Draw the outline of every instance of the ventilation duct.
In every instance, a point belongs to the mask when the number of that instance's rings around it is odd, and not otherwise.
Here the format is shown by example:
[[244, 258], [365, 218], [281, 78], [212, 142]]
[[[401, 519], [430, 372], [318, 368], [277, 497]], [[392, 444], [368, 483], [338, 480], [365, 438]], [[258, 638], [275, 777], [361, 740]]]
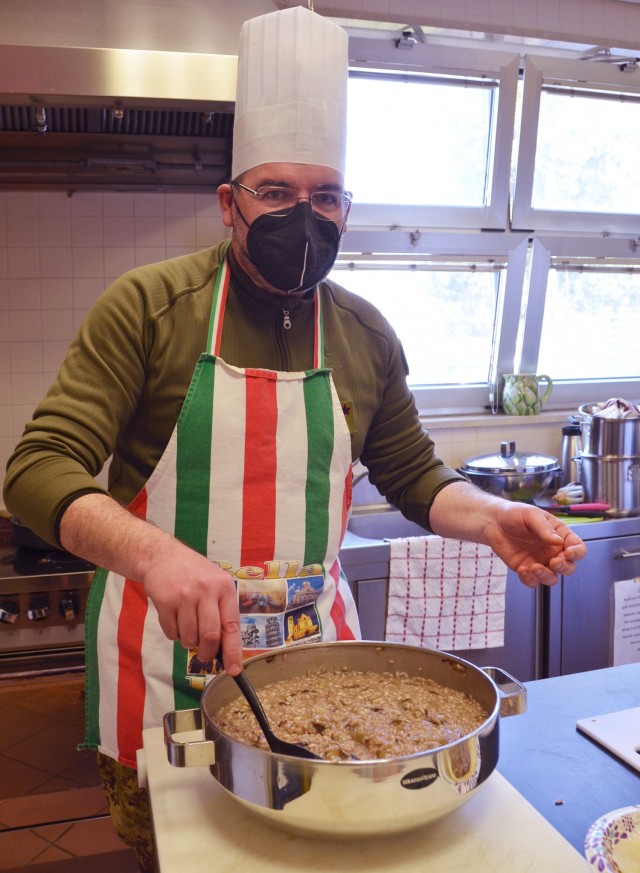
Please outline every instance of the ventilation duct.
[[177, 189], [207, 190], [229, 178], [237, 63], [235, 56], [188, 53], [5, 45], [0, 47], [0, 184], [1, 188], [74, 189], [97, 189], [101, 188], [170, 190]]

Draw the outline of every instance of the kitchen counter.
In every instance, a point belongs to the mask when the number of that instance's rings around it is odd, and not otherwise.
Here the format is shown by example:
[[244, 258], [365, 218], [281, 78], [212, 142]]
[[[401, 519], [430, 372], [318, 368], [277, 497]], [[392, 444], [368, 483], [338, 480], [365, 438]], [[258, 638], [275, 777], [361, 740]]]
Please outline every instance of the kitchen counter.
[[216, 873], [252, 873], [258, 863], [265, 873], [298, 869], [349, 871], [406, 871], [462, 873], [526, 873], [543, 868], [548, 873], [585, 873], [588, 868], [581, 851], [589, 825], [604, 812], [640, 802], [640, 775], [575, 729], [577, 719], [640, 706], [640, 663], [527, 683], [529, 706], [526, 714], [502, 719], [499, 769], [468, 802], [444, 819], [403, 837], [329, 844], [278, 831], [246, 811], [220, 788], [205, 766], [178, 770], [167, 763], [161, 728], [145, 731], [143, 759], [150, 793], [162, 873], [199, 873], [214, 858]]
[[520, 793], [573, 845], [581, 850], [588, 826], [605, 812], [640, 803], [640, 773], [575, 729], [577, 720], [640, 706], [640, 662], [627, 665], [556, 677], [525, 683], [528, 690], [528, 711], [517, 718], [502, 719], [499, 770]]
[[160, 873], [200, 873], [211, 868], [220, 873], [296, 873], [300, 870], [344, 873], [359, 870], [369, 873], [470, 873], [533, 873], [543, 868], [546, 873], [588, 873], [587, 861], [498, 773], [494, 772], [476, 795], [446, 817], [423, 828], [394, 837], [328, 842], [291, 834], [271, 826], [245, 810], [218, 785], [205, 766], [179, 770], [167, 763], [161, 728], [144, 731], [144, 763], [151, 802]]

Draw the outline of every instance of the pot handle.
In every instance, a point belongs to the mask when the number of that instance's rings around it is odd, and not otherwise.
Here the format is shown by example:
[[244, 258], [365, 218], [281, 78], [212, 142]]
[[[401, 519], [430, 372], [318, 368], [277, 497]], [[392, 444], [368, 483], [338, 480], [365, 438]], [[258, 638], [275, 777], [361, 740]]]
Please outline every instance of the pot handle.
[[210, 766], [215, 763], [215, 746], [212, 740], [190, 740], [182, 741], [174, 739], [174, 734], [189, 731], [202, 730], [202, 714], [200, 709], [173, 711], [165, 714], [163, 718], [164, 737], [169, 763], [174, 767]]
[[500, 668], [487, 666], [480, 669], [490, 677], [497, 687], [500, 698], [500, 717], [506, 717], [521, 714], [527, 710], [527, 692], [525, 686], [517, 680], [510, 674]]

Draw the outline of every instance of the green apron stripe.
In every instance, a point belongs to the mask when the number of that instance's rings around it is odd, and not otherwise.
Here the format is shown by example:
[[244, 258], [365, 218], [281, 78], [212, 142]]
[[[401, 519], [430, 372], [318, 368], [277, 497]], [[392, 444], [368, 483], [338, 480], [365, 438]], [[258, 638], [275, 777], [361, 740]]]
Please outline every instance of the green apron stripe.
[[98, 619], [105, 593], [108, 571], [100, 567], [96, 572], [90, 590], [86, 609], [85, 624], [85, 655], [86, 671], [85, 694], [85, 740], [77, 748], [93, 748], [101, 743], [99, 717], [100, 692], [99, 675], [98, 646], [97, 641]]
[[303, 392], [307, 426], [307, 437], [308, 457], [315, 460], [308, 470], [305, 493], [306, 505], [305, 532], [305, 564], [314, 561], [326, 554], [329, 525], [330, 469], [334, 448], [334, 428], [332, 399], [329, 381], [329, 373], [325, 371], [316, 371], [305, 378]]
[[[201, 359], [196, 366], [196, 374], [191, 385], [177, 424], [176, 495], [175, 536], [203, 555], [207, 555], [208, 523], [207, 509], [194, 513], [193, 506], [207, 507], [209, 503], [212, 425], [213, 392], [215, 377], [215, 365]], [[184, 434], [183, 420], [189, 412], [188, 436]]]

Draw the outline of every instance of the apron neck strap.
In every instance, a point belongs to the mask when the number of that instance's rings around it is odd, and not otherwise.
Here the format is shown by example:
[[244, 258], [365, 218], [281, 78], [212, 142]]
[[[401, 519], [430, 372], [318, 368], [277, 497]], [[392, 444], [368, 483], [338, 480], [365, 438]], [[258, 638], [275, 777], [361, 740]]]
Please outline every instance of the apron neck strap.
[[[227, 257], [225, 253], [215, 279], [207, 343], [207, 353], [214, 356], [219, 356], [220, 350], [224, 315], [231, 274]], [[314, 297], [314, 333], [313, 356], [313, 369], [324, 368], [324, 338], [322, 309], [320, 289], [316, 287]]]

